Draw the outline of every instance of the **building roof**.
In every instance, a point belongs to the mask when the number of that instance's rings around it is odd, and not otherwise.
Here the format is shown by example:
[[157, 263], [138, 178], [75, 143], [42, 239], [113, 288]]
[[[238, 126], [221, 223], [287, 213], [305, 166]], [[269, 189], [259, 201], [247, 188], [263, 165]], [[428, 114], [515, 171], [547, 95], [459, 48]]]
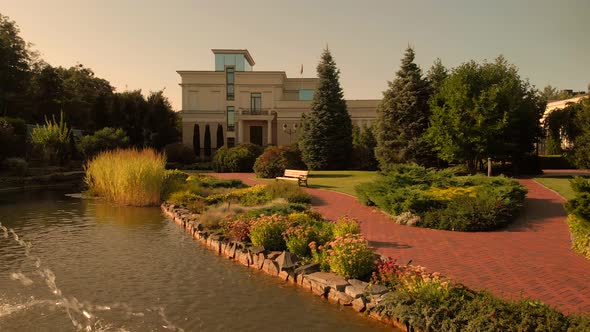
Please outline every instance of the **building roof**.
[[215, 54], [243, 54], [246, 59], [250, 65], [250, 66], [254, 66], [256, 64], [255, 63], [252, 57], [247, 49], [212, 49], [211, 51]]

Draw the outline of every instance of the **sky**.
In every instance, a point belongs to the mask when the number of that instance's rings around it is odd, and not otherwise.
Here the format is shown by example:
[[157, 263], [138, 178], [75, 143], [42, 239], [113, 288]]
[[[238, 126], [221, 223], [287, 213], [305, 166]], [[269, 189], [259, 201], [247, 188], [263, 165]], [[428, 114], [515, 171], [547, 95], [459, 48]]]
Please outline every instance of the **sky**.
[[438, 57], [448, 69], [470, 60], [492, 60], [501, 54], [520, 69], [520, 75], [541, 89], [548, 84], [564, 89], [585, 90], [590, 82], [590, 0], [407, 0], [363, 1], [301, 0], [295, 1], [273, 0], [204, 0], [198, 1], [152, 0], [52, 1], [0, 0], [0, 12], [18, 23], [22, 36], [50, 65], [67, 67], [78, 64], [90, 67], [98, 77], [107, 79], [119, 91], [141, 89], [144, 93], [164, 89], [176, 111], [181, 109], [181, 92], [177, 70], [214, 70], [213, 48], [248, 48], [256, 63], [254, 70], [281, 70], [291, 77], [299, 77], [300, 65], [304, 67], [304, 77], [316, 77], [315, 69], [323, 49], [328, 45], [341, 72], [341, 82], [346, 99], [379, 99], [399, 68], [400, 60], [408, 44], [416, 50], [416, 61], [425, 73]]

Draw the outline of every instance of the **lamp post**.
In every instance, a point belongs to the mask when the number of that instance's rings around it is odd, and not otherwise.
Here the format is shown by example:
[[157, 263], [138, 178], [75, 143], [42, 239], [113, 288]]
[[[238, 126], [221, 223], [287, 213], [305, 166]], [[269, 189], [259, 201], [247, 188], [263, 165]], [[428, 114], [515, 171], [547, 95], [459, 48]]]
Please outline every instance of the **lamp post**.
[[292, 134], [296, 133], [299, 127], [298, 123], [294, 123], [292, 127], [290, 128], [285, 122], [282, 127], [283, 131], [289, 135], [289, 142], [291, 145], [291, 140]]

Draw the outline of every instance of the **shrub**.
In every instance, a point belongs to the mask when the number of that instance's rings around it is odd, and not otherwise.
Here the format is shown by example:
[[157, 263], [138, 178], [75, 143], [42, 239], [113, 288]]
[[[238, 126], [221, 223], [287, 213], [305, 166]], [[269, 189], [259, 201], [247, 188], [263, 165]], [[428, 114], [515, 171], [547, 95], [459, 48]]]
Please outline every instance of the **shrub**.
[[100, 152], [120, 148], [126, 148], [129, 144], [129, 139], [123, 129], [106, 127], [95, 132], [91, 135], [82, 136], [78, 144], [78, 149], [86, 158], [90, 158]]
[[367, 241], [359, 234], [348, 234], [343, 237], [337, 237], [334, 241], [330, 242], [325, 245], [326, 254], [325, 258], [329, 266], [331, 271], [336, 273], [346, 278], [362, 278], [371, 274], [376, 256], [374, 249], [370, 247]]
[[262, 216], [255, 221], [250, 229], [250, 237], [253, 244], [257, 246], [263, 246], [266, 250], [273, 251], [282, 251], [286, 249], [286, 243], [283, 237], [283, 232], [285, 232], [289, 226], [288, 220], [284, 217], [276, 215], [271, 216]]
[[291, 226], [285, 231], [283, 233], [286, 245], [289, 251], [295, 254], [299, 257], [305, 257], [309, 256], [310, 252], [309, 243], [313, 241], [316, 237], [314, 228], [308, 225], [300, 225], [296, 226]]
[[180, 188], [184, 185], [189, 175], [183, 172], [176, 170], [166, 170], [164, 177], [162, 193], [163, 197], [166, 197], [167, 195]]
[[579, 177], [570, 180], [571, 188], [575, 193], [575, 197], [567, 202], [566, 205], [568, 212], [588, 221], [590, 218], [590, 179]]
[[192, 148], [188, 146], [181, 143], [173, 143], [165, 146], [164, 149], [166, 156], [167, 161], [176, 163], [185, 164], [193, 164], [197, 162], [197, 158]]
[[567, 223], [568, 223], [572, 238], [572, 248], [577, 252], [583, 255], [590, 260], [590, 222], [573, 214], [568, 216]]
[[0, 117], [0, 159], [13, 156], [24, 156], [26, 151], [26, 126], [25, 121], [19, 118]]
[[238, 241], [245, 241], [249, 240], [250, 236], [250, 229], [255, 220], [254, 218], [239, 218], [239, 219], [228, 221], [224, 226], [224, 233], [232, 239]]
[[541, 169], [572, 169], [576, 168], [565, 156], [561, 155], [540, 155], [538, 156]]
[[37, 150], [41, 152], [44, 160], [52, 162], [63, 161], [69, 152], [71, 130], [67, 126], [64, 120], [63, 114], [61, 114], [59, 123], [53, 117], [52, 120], [45, 119], [45, 125], [35, 127], [31, 133], [31, 141], [35, 146]]
[[281, 176], [284, 174], [285, 169], [294, 169], [303, 170], [307, 169], [301, 158], [301, 152], [296, 145], [290, 145], [288, 146], [268, 147], [256, 160], [254, 166], [254, 170], [257, 176], [261, 178], [273, 178]]
[[7, 170], [13, 175], [18, 176], [25, 176], [28, 168], [28, 164], [24, 159], [20, 158], [10, 157], [12, 158], [8, 158], [3, 161], [3, 167]]
[[238, 146], [230, 148], [224, 146], [217, 150], [213, 159], [213, 169], [217, 172], [251, 172], [257, 157], [262, 153], [262, 147], [248, 143], [246, 144], [242, 144]]
[[357, 220], [347, 217], [340, 217], [336, 222], [333, 228], [333, 233], [334, 237], [343, 237], [349, 234], [360, 234], [360, 226]]
[[85, 180], [91, 192], [108, 200], [119, 204], [141, 206], [159, 204], [165, 173], [165, 159], [163, 155], [151, 149], [138, 150], [133, 148], [125, 150], [115, 150], [102, 152], [86, 163], [86, 176]]
[[235, 201], [239, 202], [242, 206], [255, 206], [267, 203], [273, 199], [267, 193], [264, 185], [256, 185], [251, 187], [239, 189], [236, 189], [226, 194], [223, 200], [230, 201]]
[[273, 215], [290, 216], [291, 214], [304, 211], [308, 209], [307, 205], [296, 203], [284, 203], [282, 204], [276, 204], [266, 207], [264, 207], [252, 210], [246, 213], [245, 216], [250, 217], [254, 217], [262, 215]]
[[527, 190], [516, 181], [508, 179], [502, 176], [489, 178], [482, 176], [455, 176], [453, 169], [441, 171], [436, 171], [413, 165], [399, 165], [392, 167], [381, 175], [374, 181], [357, 186], [356, 190], [360, 201], [367, 205], [376, 205], [387, 212], [395, 216], [395, 220], [403, 224], [411, 224], [423, 227], [462, 231], [488, 231], [504, 226], [514, 219], [522, 207]]
[[273, 199], [282, 198], [286, 199], [290, 203], [311, 203], [311, 196], [304, 190], [295, 184], [283, 181], [275, 181], [266, 186], [266, 191]]
[[244, 188], [245, 186], [241, 180], [233, 179], [220, 179], [215, 177], [199, 174], [195, 175], [192, 175], [186, 180], [199, 185], [205, 188]]

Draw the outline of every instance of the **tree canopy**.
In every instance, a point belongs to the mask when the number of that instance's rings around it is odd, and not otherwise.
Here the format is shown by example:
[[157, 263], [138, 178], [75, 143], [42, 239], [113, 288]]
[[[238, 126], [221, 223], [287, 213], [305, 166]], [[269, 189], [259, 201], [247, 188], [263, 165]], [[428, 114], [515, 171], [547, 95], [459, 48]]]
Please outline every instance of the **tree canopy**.
[[494, 62], [479, 64], [473, 61], [465, 63], [454, 69], [442, 85], [431, 104], [433, 114], [427, 136], [442, 159], [450, 162], [455, 161], [466, 162], [470, 170], [474, 171], [478, 161], [488, 157], [511, 161], [516, 164], [523, 157], [533, 152], [534, 146], [542, 134], [539, 122], [545, 108], [545, 101], [527, 81], [521, 79], [515, 66], [510, 64], [501, 55]]
[[317, 70], [319, 81], [311, 106], [311, 112], [306, 115], [303, 122], [302, 132], [299, 143], [303, 159], [308, 168], [317, 170], [326, 169], [343, 169], [349, 165], [352, 148], [352, 124], [339, 80], [340, 73], [329, 50], [326, 48], [322, 54]]
[[377, 138], [376, 156], [382, 169], [394, 163], [409, 162], [415, 162], [423, 164], [428, 164], [432, 160], [431, 156], [433, 155], [429, 146], [423, 139], [423, 135], [428, 126], [430, 111], [428, 104], [429, 94], [429, 84], [423, 77], [421, 69], [414, 63], [415, 54], [412, 48], [408, 47], [401, 62], [401, 67], [397, 72], [393, 81], [388, 82], [389, 88], [383, 92], [383, 98], [377, 110], [376, 140]]

